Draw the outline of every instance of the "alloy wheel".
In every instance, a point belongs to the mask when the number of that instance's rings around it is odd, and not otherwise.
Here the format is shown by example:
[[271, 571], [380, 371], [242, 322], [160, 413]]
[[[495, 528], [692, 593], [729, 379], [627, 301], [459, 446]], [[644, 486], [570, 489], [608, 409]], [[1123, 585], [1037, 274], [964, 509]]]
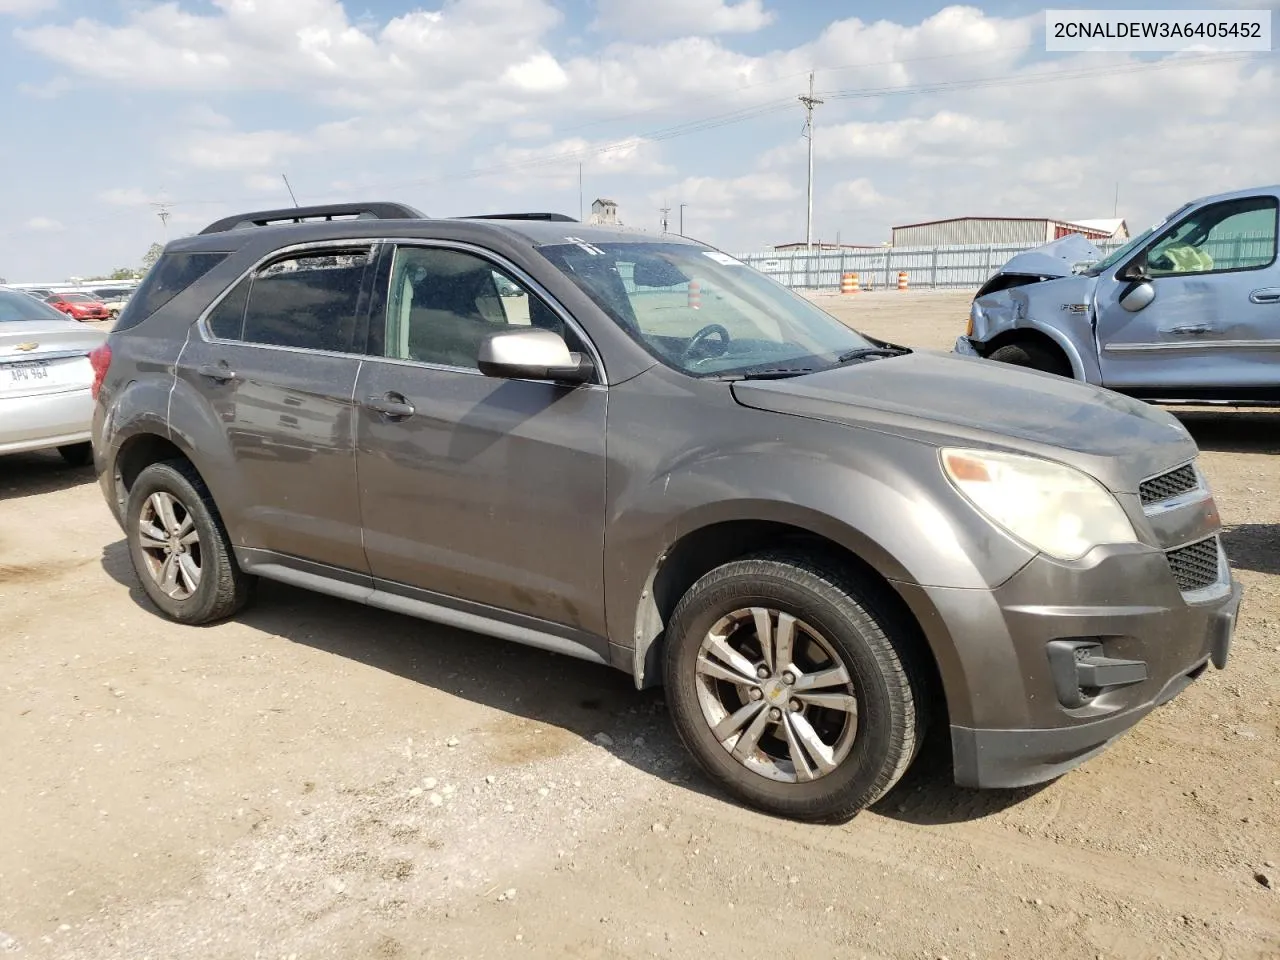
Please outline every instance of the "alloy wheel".
[[857, 701], [850, 672], [834, 645], [809, 624], [787, 613], [770, 608], [756, 607], [736, 610], [717, 621], [703, 638], [696, 662], [697, 696], [704, 717], [721, 746], [745, 767], [772, 780], [795, 783], [813, 781], [831, 773], [850, 755], [858, 730]]
[[188, 600], [198, 588], [202, 573], [202, 556], [199, 536], [192, 513], [172, 494], [158, 490], [146, 499], [139, 520], [140, 547], [148, 573], [165, 594], [175, 600]]

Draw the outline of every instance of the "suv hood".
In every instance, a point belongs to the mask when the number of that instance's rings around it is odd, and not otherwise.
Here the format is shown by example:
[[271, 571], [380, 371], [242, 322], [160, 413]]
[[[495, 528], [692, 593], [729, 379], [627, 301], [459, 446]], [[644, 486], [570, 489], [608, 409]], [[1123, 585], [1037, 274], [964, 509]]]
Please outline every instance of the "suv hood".
[[1061, 461], [1082, 468], [1117, 492], [1136, 492], [1139, 481], [1193, 458], [1198, 450], [1179, 420], [1163, 410], [1098, 387], [1057, 376], [966, 357], [920, 352], [897, 357], [867, 361], [790, 379], [733, 382], [732, 391], [738, 403], [755, 409], [878, 430], [937, 445], [964, 444], [1007, 449]]
[[995, 276], [1010, 274], [1046, 278], [1057, 278], [1071, 275], [1076, 264], [1082, 262], [1095, 262], [1102, 257], [1097, 248], [1080, 234], [1071, 234], [1014, 256], [1002, 266]]

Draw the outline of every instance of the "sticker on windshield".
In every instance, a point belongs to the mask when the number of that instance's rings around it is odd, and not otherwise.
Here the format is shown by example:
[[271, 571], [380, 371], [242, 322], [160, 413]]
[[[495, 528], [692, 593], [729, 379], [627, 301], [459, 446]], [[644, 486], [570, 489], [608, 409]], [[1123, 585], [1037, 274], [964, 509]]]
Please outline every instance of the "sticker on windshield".
[[745, 266], [743, 262], [718, 251], [703, 251], [703, 255], [722, 265], [731, 266]]

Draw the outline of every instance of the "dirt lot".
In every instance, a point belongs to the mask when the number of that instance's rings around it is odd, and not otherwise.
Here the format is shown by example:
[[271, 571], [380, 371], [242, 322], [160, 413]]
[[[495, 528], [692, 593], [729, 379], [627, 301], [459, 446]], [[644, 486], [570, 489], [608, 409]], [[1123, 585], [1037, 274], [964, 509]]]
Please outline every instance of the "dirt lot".
[[[177, 628], [149, 610], [88, 470], [66, 471], [55, 456], [20, 456], [0, 463], [0, 954], [61, 959], [508, 957], [638, 958], [1005, 957], [1280, 957], [1280, 600], [1280, 419], [1268, 414], [1192, 413], [1185, 416], [1202, 446], [1246, 599], [1229, 670], [1205, 677], [1085, 767], [1043, 788], [981, 795], [949, 786], [944, 760], [927, 756], [876, 809], [839, 828], [802, 826], [753, 814], [710, 792], [677, 746], [658, 693], [637, 694], [622, 673], [268, 584], [256, 606], [235, 621], [206, 629]], [[921, 347], [948, 347], [964, 321], [965, 295], [891, 292], [822, 300], [867, 332]]]

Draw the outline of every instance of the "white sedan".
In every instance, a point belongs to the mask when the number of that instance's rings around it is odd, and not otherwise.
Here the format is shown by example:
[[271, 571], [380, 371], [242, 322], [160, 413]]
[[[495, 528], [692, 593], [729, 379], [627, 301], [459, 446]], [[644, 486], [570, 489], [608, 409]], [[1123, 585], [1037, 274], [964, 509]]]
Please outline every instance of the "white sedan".
[[0, 454], [55, 448], [70, 465], [85, 465], [91, 461], [92, 384], [95, 376], [88, 353], [105, 342], [106, 333], [83, 325], [18, 290], [0, 287]]

